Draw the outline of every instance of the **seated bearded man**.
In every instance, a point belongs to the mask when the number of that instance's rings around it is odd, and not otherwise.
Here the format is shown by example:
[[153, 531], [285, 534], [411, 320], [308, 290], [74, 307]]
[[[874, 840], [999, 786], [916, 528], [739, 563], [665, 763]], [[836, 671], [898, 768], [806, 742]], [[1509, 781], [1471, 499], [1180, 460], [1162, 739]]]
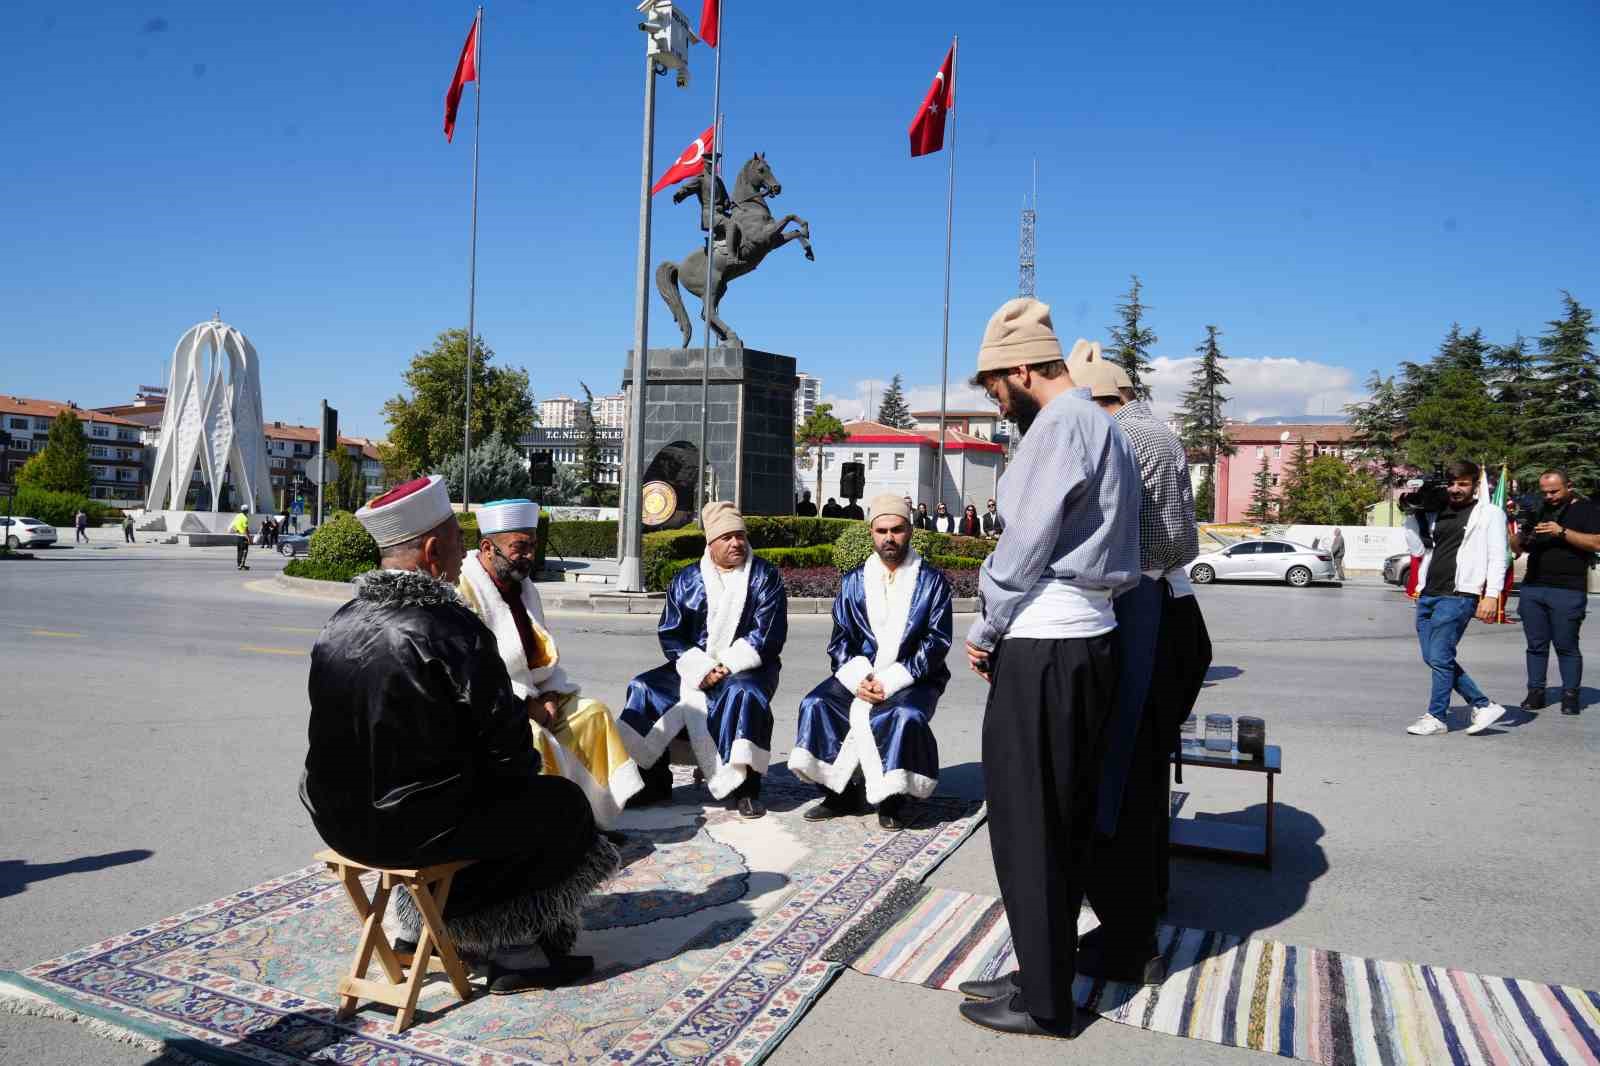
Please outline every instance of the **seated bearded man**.
[[[465, 607], [453, 586], [462, 565], [463, 539], [442, 481], [438, 476], [409, 482], [378, 498], [356, 515], [379, 545], [383, 568], [357, 578], [355, 598], [333, 614], [311, 652], [309, 743], [299, 794], [320, 836], [335, 851], [366, 865], [403, 869], [471, 859], [455, 877], [442, 919], [462, 955], [489, 962], [490, 991], [504, 993], [561, 983], [593, 969], [593, 958], [572, 955], [585, 901], [619, 866], [617, 848], [598, 834], [589, 804], [578, 785], [541, 773], [523, 701], [515, 696], [493, 634]], [[395, 912], [413, 943], [422, 924], [414, 901], [403, 890], [395, 895]]]
[[[628, 799], [644, 787], [639, 770], [628, 754], [606, 704], [581, 696], [580, 688], [561, 667], [559, 648], [547, 625], [539, 592], [530, 577], [537, 551], [538, 504], [523, 498], [486, 503], [477, 512], [482, 538], [476, 551], [467, 554], [458, 589], [464, 601], [494, 633], [514, 694], [526, 707], [535, 746], [542, 758], [543, 772], [562, 777], [582, 787], [601, 830], [611, 830]], [[606, 833], [616, 844], [621, 834]]]
[[869, 803], [877, 804], [880, 827], [893, 831], [903, 830], [905, 797], [927, 798], [936, 788], [939, 766], [937, 746], [930, 723], [950, 675], [945, 661], [952, 642], [952, 601], [950, 587], [943, 574], [910, 548], [912, 512], [903, 498], [882, 494], [871, 502], [873, 550], [865, 565], [845, 574], [833, 609], [833, 633], [828, 650], [834, 673], [802, 699], [797, 740], [788, 762], [791, 771], [825, 789], [824, 799], [803, 816], [814, 821], [863, 812]]
[[739, 815], [753, 819], [766, 814], [760, 799], [761, 777], [769, 765], [772, 722], [770, 702], [779, 680], [781, 652], [787, 636], [787, 599], [778, 568], [751, 553], [743, 518], [731, 502], [717, 501], [706, 505], [701, 516], [707, 547], [700, 562], [679, 572], [671, 582], [658, 626], [658, 640], [669, 662], [632, 679], [619, 721], [624, 742], [644, 773], [647, 789], [641, 795], [652, 802], [670, 796], [671, 779], [667, 753], [672, 739], [684, 733], [713, 798], [734, 797]]

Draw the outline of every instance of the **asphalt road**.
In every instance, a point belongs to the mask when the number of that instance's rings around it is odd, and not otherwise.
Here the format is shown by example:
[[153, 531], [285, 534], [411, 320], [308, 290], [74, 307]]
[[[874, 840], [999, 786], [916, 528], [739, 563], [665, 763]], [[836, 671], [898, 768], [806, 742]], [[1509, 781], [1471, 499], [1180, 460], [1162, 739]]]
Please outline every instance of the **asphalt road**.
[[[1271, 872], [1194, 860], [1176, 863], [1170, 921], [1375, 955], [1600, 988], [1600, 899], [1594, 891], [1600, 844], [1593, 827], [1600, 788], [1600, 693], [1588, 688], [1584, 716], [1568, 719], [1551, 710], [1475, 737], [1410, 738], [1402, 730], [1424, 705], [1428, 676], [1417, 660], [1408, 601], [1375, 583], [1335, 588], [1212, 586], [1199, 592], [1216, 647], [1213, 677], [1199, 710], [1261, 714], [1284, 753], [1277, 864]], [[282, 561], [255, 551], [249, 574], [234, 570], [231, 549], [108, 546], [42, 552], [35, 562], [0, 564], [0, 801], [6, 814], [0, 848], [0, 968], [17, 968], [302, 866], [318, 842], [294, 794], [304, 747], [306, 653], [332, 604], [275, 592], [267, 579]], [[999, 1052], [1018, 1065], [1060, 1060], [1060, 1044], [997, 1038], [958, 1022], [955, 997], [845, 973], [774, 1055], [774, 1063], [970, 1062]], [[568, 669], [592, 690], [616, 701], [629, 675], [659, 659], [649, 618], [567, 614], [556, 617]], [[147, 1062], [150, 1056], [59, 1022], [0, 1015], [0, 1061], [47, 1064]], [[1070, 1050], [1098, 1063], [1251, 1062], [1249, 1053], [1096, 1022]], [[959, 671], [936, 718], [946, 791], [977, 795], [982, 681]], [[1489, 694], [1511, 705], [1522, 696], [1521, 629], [1474, 625], [1462, 645], [1462, 661]], [[825, 670], [826, 618], [793, 617], [774, 746], [792, 738], [798, 698]], [[1187, 812], [1259, 817], [1260, 778], [1193, 769], [1186, 778]], [[985, 828], [935, 873], [932, 883], [996, 894]], [[1600, 643], [1592, 622], [1584, 647], [1600, 677]]]

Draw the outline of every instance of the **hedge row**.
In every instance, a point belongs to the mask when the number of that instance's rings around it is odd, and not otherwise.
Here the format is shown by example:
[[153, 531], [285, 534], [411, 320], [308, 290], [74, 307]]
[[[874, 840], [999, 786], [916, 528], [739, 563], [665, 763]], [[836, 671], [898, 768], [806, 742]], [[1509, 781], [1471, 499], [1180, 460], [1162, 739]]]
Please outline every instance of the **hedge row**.
[[347, 582], [375, 567], [360, 563], [342, 563], [312, 560], [309, 556], [305, 558], [296, 558], [289, 561], [284, 568], [283, 573], [288, 576], [335, 582]]
[[[113, 510], [86, 496], [72, 492], [44, 490], [30, 484], [18, 487], [9, 507], [9, 513], [15, 516], [33, 518], [59, 528], [72, 529], [77, 511], [82, 510], [87, 515], [90, 525], [96, 527], [109, 520]], [[0, 514], [6, 513], [4, 507], [0, 507]], [[115, 512], [118, 521], [121, 512]]]
[[615, 520], [578, 520], [574, 521], [553, 521], [549, 523], [547, 540], [549, 553], [563, 558], [590, 558], [595, 559], [614, 558], [617, 550], [618, 524]]

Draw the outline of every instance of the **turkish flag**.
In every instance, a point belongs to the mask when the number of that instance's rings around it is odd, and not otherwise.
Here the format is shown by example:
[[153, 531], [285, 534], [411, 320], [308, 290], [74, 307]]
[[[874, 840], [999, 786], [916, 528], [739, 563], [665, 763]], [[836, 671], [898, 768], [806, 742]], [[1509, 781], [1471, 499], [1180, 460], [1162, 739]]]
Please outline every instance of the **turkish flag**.
[[939, 151], [943, 146], [946, 115], [954, 105], [954, 87], [953, 78], [954, 44], [953, 44], [909, 127], [911, 155], [915, 157]]
[[680, 182], [701, 172], [703, 159], [712, 151], [715, 126], [709, 127], [689, 145], [652, 188], [652, 194], [656, 193], [668, 186]]
[[476, 82], [478, 77], [477, 64], [479, 21], [475, 18], [462, 52], [451, 84], [447, 92], [445, 104], [444, 131], [448, 143], [453, 140], [453, 130], [460, 101], [465, 85], [469, 82]]
[[706, 44], [717, 48], [720, 28], [720, 0], [704, 0], [699, 30], [699, 36]]

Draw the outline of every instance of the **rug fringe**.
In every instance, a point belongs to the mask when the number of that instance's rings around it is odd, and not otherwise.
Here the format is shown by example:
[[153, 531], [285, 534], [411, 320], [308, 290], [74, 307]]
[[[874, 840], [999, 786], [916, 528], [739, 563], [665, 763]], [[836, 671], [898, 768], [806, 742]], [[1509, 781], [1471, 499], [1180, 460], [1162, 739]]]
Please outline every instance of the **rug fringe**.
[[0, 1012], [21, 1016], [45, 1018], [69, 1022], [80, 1025], [96, 1036], [119, 1043], [135, 1046], [155, 1054], [168, 1051], [165, 1041], [72, 1010], [12, 987], [7, 987], [0, 991]]

